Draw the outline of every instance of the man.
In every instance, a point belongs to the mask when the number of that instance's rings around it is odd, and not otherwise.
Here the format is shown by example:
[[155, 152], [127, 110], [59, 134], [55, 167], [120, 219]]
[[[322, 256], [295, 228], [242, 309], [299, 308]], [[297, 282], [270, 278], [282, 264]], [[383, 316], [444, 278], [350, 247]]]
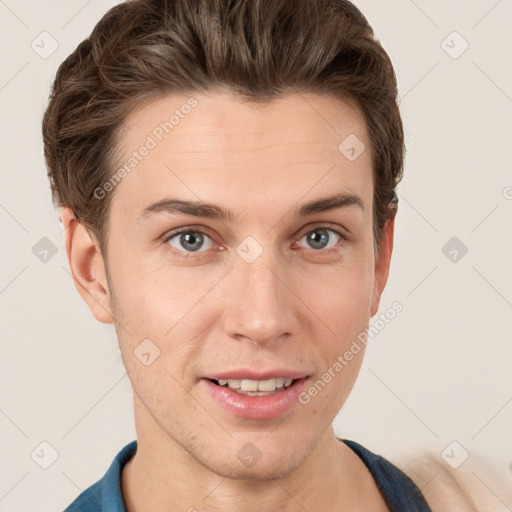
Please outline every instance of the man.
[[430, 510], [417, 486], [395, 466], [354, 442], [335, 438], [332, 423], [354, 385], [364, 354], [364, 343], [351, 350], [376, 313], [387, 280], [392, 250], [396, 201], [395, 188], [402, 176], [403, 132], [396, 100], [396, 82], [391, 63], [362, 14], [351, 3], [340, 0], [159, 0], [136, 0], [116, 5], [59, 68], [43, 125], [45, 152], [54, 199], [66, 229], [66, 250], [77, 289], [98, 321], [115, 325], [124, 364], [133, 387], [137, 440], [123, 448], [104, 477], [70, 504], [67, 511], [221, 511]]

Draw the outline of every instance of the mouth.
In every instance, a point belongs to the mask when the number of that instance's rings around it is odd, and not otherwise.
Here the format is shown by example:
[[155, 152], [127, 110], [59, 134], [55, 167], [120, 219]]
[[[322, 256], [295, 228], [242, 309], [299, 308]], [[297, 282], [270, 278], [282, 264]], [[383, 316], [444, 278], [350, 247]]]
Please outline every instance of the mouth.
[[289, 414], [299, 403], [298, 398], [309, 379], [309, 375], [300, 376], [296, 373], [295, 377], [287, 376], [268, 377], [264, 379], [231, 378], [207, 377], [200, 379], [201, 386], [216, 406], [220, 406], [224, 411], [234, 416], [259, 420], [272, 419]]
[[249, 396], [266, 396], [271, 395], [288, 388], [300, 379], [295, 379], [284, 377], [278, 377], [263, 380], [241, 379], [207, 379], [217, 386], [229, 389], [239, 394]]

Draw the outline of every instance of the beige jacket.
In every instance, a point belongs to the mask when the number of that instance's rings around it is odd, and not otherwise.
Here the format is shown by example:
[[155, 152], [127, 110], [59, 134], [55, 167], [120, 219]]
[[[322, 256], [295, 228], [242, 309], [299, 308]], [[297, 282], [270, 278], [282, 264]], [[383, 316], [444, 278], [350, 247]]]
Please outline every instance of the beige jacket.
[[501, 464], [493, 464], [481, 457], [472, 454], [459, 468], [453, 469], [438, 455], [429, 454], [424, 456], [405, 458], [393, 462], [399, 467], [412, 479], [421, 490], [425, 498], [434, 512], [512, 512], [512, 461]]

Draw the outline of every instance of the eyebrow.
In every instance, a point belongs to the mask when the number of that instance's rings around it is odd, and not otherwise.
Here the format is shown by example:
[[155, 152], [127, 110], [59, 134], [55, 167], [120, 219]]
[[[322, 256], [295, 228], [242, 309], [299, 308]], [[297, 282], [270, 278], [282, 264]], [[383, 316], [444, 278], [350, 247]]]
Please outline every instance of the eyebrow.
[[[156, 213], [168, 213], [173, 214], [178, 213], [200, 217], [213, 219], [217, 219], [234, 223], [239, 220], [239, 216], [233, 212], [217, 205], [201, 202], [183, 200], [171, 198], [166, 198], [151, 204], [144, 209], [136, 221], [139, 222]], [[349, 193], [339, 193], [335, 195], [319, 198], [294, 208], [295, 215], [299, 217], [303, 217], [327, 211], [330, 211], [355, 205], [359, 207], [363, 212], [365, 208], [363, 200], [357, 195]]]

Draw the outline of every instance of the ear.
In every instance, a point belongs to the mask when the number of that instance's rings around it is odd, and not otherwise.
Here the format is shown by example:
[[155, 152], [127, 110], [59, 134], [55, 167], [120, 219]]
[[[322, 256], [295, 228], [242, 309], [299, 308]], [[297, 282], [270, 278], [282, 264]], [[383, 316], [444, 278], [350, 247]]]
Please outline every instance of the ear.
[[113, 324], [113, 319], [111, 308], [111, 297], [106, 276], [105, 264], [98, 245], [92, 239], [82, 223], [78, 222], [71, 208], [61, 208], [59, 212], [61, 221], [65, 229], [65, 240], [66, 252], [71, 272], [76, 288], [96, 319], [102, 323]]
[[379, 253], [376, 257], [375, 264], [374, 286], [372, 298], [371, 317], [373, 317], [378, 311], [381, 295], [387, 282], [392, 252], [393, 248], [394, 228], [395, 216], [394, 216], [385, 222], [381, 237]]

